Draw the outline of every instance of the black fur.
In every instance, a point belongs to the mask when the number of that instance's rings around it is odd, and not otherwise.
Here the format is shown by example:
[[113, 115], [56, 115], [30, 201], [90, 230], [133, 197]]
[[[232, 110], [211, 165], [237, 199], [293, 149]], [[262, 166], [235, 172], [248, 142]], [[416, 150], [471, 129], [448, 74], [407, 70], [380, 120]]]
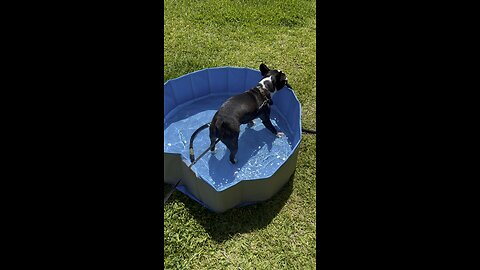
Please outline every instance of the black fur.
[[271, 81], [265, 81], [264, 86], [260, 83], [255, 87], [241, 94], [229, 98], [220, 108], [214, 116], [210, 125], [210, 139], [211, 141], [210, 150], [214, 152], [215, 146], [215, 140], [220, 139], [230, 151], [230, 161], [236, 164], [235, 156], [238, 150], [238, 141], [241, 124], [253, 124], [254, 118], [260, 118], [267, 129], [277, 136], [283, 134], [277, 131], [271, 122], [270, 117], [270, 107], [273, 103], [271, 99], [273, 93], [282, 89], [285, 85], [289, 86], [286, 75], [278, 70], [271, 70], [264, 64], [260, 64], [260, 70], [263, 78], [267, 78], [271, 76]]

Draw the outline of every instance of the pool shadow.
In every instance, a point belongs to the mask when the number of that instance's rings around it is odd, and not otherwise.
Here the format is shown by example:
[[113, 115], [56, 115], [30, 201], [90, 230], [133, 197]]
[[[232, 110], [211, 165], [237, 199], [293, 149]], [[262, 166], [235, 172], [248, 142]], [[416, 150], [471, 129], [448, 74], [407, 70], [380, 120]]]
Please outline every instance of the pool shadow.
[[269, 200], [252, 205], [234, 208], [220, 214], [214, 213], [205, 208], [185, 195], [178, 192], [176, 197], [179, 201], [183, 202], [190, 213], [206, 231], [214, 241], [220, 243], [230, 239], [237, 234], [241, 234], [251, 232], [266, 227], [281, 210], [286, 203], [292, 192], [293, 188], [294, 173], [286, 184]]
[[226, 148], [223, 156], [220, 160], [214, 154], [208, 160], [209, 172], [211, 179], [224, 179], [229, 183], [235, 180], [235, 172], [244, 167], [252, 156], [256, 155], [260, 148], [261, 148], [266, 144], [269, 151], [273, 148], [273, 143], [276, 138], [268, 129], [264, 128], [257, 130], [250, 128], [246, 128], [239, 138], [239, 149], [236, 156], [237, 163], [233, 164], [229, 162], [230, 151]]

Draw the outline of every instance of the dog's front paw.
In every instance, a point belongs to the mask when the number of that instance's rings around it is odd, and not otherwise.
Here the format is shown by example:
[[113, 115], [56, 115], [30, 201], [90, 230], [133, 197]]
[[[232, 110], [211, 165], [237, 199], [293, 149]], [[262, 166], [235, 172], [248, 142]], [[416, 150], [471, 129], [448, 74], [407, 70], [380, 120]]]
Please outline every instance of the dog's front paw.
[[286, 135], [282, 132], [277, 132], [276, 136], [277, 138], [281, 138], [282, 137]]

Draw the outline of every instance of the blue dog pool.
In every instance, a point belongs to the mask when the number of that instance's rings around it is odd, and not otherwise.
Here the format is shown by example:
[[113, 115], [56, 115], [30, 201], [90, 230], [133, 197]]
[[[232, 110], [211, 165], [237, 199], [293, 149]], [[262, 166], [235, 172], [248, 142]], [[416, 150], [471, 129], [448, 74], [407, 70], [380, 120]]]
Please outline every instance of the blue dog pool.
[[[229, 162], [229, 151], [223, 143], [218, 143], [214, 154], [209, 152], [190, 168], [189, 149], [190, 137], [197, 128], [211, 121], [215, 113], [224, 101], [233, 95], [241, 93], [255, 86], [262, 78], [259, 71], [249, 68], [221, 67], [201, 70], [164, 83], [164, 183], [175, 184], [179, 179], [183, 179], [177, 189], [214, 212], [223, 212], [233, 207], [254, 203], [269, 199], [285, 185], [295, 171], [299, 145], [301, 141], [301, 106], [293, 91], [286, 87], [274, 95], [271, 117], [272, 123], [280, 131], [284, 132], [285, 136], [278, 138], [265, 128], [260, 119], [256, 119], [253, 127], [241, 126], [236, 165]], [[198, 134], [194, 143], [195, 157], [199, 156], [210, 144], [209, 132], [207, 128]]]

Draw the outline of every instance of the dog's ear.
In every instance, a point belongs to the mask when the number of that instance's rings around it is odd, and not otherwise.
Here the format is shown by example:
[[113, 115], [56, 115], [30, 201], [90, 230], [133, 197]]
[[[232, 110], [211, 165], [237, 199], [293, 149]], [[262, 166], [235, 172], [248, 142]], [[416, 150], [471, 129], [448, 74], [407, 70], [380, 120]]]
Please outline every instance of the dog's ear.
[[260, 70], [262, 75], [263, 76], [265, 77], [268, 72], [269, 71], [271, 70], [266, 66], [266, 65], [262, 63], [260, 66]]

